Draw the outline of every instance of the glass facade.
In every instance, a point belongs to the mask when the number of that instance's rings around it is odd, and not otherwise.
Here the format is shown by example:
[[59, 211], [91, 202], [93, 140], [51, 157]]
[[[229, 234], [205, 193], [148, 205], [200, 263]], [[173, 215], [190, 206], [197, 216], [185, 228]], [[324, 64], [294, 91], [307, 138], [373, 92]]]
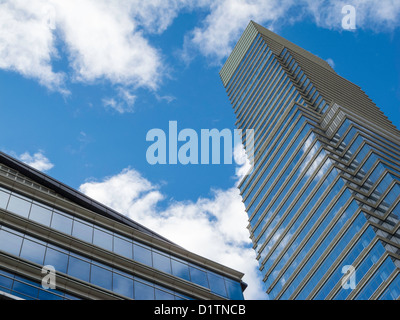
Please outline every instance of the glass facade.
[[[112, 223], [108, 227], [96, 221], [96, 215], [84, 217], [57, 205], [58, 199], [53, 197], [51, 201], [41, 201], [34, 192], [18, 191], [12, 186], [19, 177], [11, 184], [4, 183], [9, 175], [2, 170], [10, 170], [4, 165], [0, 165], [0, 296], [6, 294], [23, 299], [32, 300], [69, 300], [96, 298], [86, 293], [91, 288], [94, 296], [98, 291], [102, 300], [104, 295], [119, 299], [152, 300], [187, 300], [216, 298], [238, 300], [243, 300], [243, 284], [235, 270], [233, 275], [227, 275], [227, 268], [202, 258], [199, 263], [183, 257], [191, 254], [178, 246], [175, 250], [179, 252], [174, 256], [174, 245], [168, 243], [165, 250], [125, 234]], [[44, 266], [52, 266], [56, 272], [56, 279], [63, 279], [62, 284], [54, 289], [45, 289], [40, 280], [43, 276], [40, 272]], [[20, 273], [23, 268], [12, 268], [16, 265], [24, 265], [36, 270], [36, 279], [29, 274]], [[84, 291], [80, 294], [68, 289], [70, 283], [77, 284]], [[77, 205], [74, 210], [82, 210]], [[213, 267], [206, 266], [204, 262]]]
[[[399, 277], [400, 237], [399, 224], [400, 192], [400, 133], [361, 90], [337, 75], [327, 63], [251, 21], [222, 70], [220, 75], [237, 118], [237, 129], [254, 129], [254, 150], [245, 150], [254, 153], [254, 168], [244, 177], [239, 186], [249, 219], [249, 229], [265, 284], [266, 293], [270, 299], [396, 299], [400, 297]], [[348, 286], [350, 279], [355, 279], [355, 285]], [[346, 274], [349, 266], [355, 273]], [[242, 142], [246, 146], [246, 136]]]

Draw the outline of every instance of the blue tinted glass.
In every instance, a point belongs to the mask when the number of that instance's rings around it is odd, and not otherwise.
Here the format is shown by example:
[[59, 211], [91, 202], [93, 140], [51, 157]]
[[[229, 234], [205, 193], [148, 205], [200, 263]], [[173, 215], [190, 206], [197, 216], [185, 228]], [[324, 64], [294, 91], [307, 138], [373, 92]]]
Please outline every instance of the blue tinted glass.
[[42, 245], [32, 241], [25, 239], [24, 239], [21, 251], [20, 257], [31, 261], [42, 265], [43, 263], [45, 250], [45, 246]]
[[48, 208], [43, 207], [36, 204], [32, 204], [32, 207], [30, 212], [29, 219], [30, 219], [37, 222], [47, 226], [50, 226], [52, 211]]
[[112, 251], [113, 245], [113, 236], [105, 231], [94, 228], [93, 239], [93, 244], [98, 246], [102, 248], [107, 250]]
[[0, 270], [0, 286], [2, 289], [2, 291], [4, 287], [5, 288], [11, 289], [13, 281], [13, 280], [5, 275], [8, 273], [4, 273], [3, 275], [3, 271]]
[[243, 300], [243, 294], [240, 283], [232, 281], [228, 279], [225, 279], [225, 283], [228, 294], [228, 298], [232, 300]]
[[153, 252], [153, 267], [159, 270], [163, 271], [167, 273], [171, 273], [171, 265], [170, 258], [156, 252]]
[[88, 262], [78, 259], [74, 257], [70, 256], [69, 259], [68, 270], [68, 274], [72, 276], [87, 282], [89, 282], [90, 266]]
[[135, 260], [141, 263], [145, 264], [149, 266], [152, 266], [152, 260], [151, 251], [148, 249], [141, 246], [135, 244], [134, 247], [134, 260]]
[[115, 273], [113, 273], [113, 291], [116, 293], [120, 294], [129, 298], [133, 299], [133, 293], [134, 295], [133, 287], [134, 287], [133, 283], [134, 283], [133, 279], [128, 278], [122, 275]]
[[52, 291], [39, 290], [39, 300], [63, 300], [63, 297], [61, 297], [52, 293], [50, 292]]
[[77, 220], [74, 220], [73, 224], [72, 235], [77, 238], [87, 242], [92, 243], [93, 227], [90, 226]]
[[155, 289], [155, 299], [158, 300], [174, 300], [174, 295], [172, 294], [159, 289]]
[[131, 259], [133, 258], [133, 244], [130, 242], [126, 240], [122, 239], [118, 237], [114, 237], [114, 252], [118, 254], [128, 258]]
[[395, 279], [394, 279], [383, 293], [379, 298], [379, 300], [395, 300], [399, 298], [400, 294], [400, 275], [397, 275]]
[[0, 230], [0, 250], [4, 251], [10, 254], [17, 256], [19, 256], [22, 243], [22, 239], [21, 237], [8, 232], [4, 230]]
[[68, 255], [64, 253], [57, 250], [55, 250], [51, 248], [47, 248], [46, 253], [45, 260], [44, 264], [53, 266], [55, 268], [56, 272], [60, 272], [65, 273], [67, 272], [68, 259]]
[[70, 235], [72, 230], [72, 219], [66, 216], [56, 212], [54, 212], [53, 215], [51, 223], [51, 227], [54, 229], [67, 234]]
[[21, 216], [28, 218], [29, 212], [31, 205], [30, 201], [25, 200], [19, 197], [12, 195], [9, 201], [7, 208], [7, 210]]
[[172, 268], [172, 274], [180, 278], [190, 281], [190, 278], [189, 269], [188, 265], [173, 259], [171, 260]]
[[220, 276], [212, 273], [208, 273], [208, 274], [210, 285], [211, 292], [212, 292], [225, 297], [227, 296], [227, 294], [225, 286], [224, 279]]
[[17, 292], [33, 298], [37, 298], [38, 296], [38, 288], [36, 288], [32, 286], [18, 281], [14, 281], [13, 287], [12, 289]]
[[134, 294], [135, 292], [134, 298], [137, 300], [154, 300], [155, 298], [155, 294], [154, 287], [147, 285], [141, 282], [135, 281], [134, 284]]
[[206, 272], [205, 272], [201, 270], [190, 266], [190, 274], [191, 280], [192, 282], [205, 287], [208, 288], [209, 288], [208, 280]]
[[92, 264], [91, 269], [91, 273], [90, 282], [93, 284], [109, 290], [112, 290], [112, 272], [101, 267]]

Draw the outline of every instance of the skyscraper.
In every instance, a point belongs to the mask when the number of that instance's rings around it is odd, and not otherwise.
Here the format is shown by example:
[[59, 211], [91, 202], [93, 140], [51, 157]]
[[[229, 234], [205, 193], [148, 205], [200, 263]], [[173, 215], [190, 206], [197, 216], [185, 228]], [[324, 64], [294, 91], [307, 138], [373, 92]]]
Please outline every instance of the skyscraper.
[[254, 156], [254, 168], [241, 182], [239, 186], [249, 219], [248, 227], [266, 287], [266, 292], [271, 299], [397, 299], [400, 295], [400, 220], [400, 133], [397, 129], [359, 87], [338, 75], [327, 62], [255, 23], [251, 21], [219, 73], [236, 115], [237, 129], [254, 129], [254, 144], [249, 142], [244, 134], [242, 143], [255, 147], [246, 151]]
[[186, 250], [139, 224], [52, 178], [3, 153], [0, 153], [0, 299], [54, 300], [87, 299], [116, 300], [120, 299], [153, 300], [231, 299], [242, 300], [246, 285], [241, 281], [243, 274]]

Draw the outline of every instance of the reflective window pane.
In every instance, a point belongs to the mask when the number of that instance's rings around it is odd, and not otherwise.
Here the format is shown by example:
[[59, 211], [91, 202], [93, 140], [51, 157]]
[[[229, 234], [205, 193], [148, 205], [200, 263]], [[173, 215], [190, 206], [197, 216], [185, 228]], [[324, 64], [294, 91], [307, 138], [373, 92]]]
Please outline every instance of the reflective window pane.
[[102, 248], [107, 250], [112, 251], [113, 245], [113, 236], [110, 234], [106, 232], [96, 228], [94, 228], [93, 239], [93, 244], [98, 246]]
[[122, 239], [118, 237], [114, 237], [114, 251], [115, 253], [131, 259], [133, 258], [133, 244], [130, 242], [126, 240]]
[[90, 226], [77, 220], [74, 220], [73, 225], [72, 235], [77, 238], [87, 242], [92, 243], [93, 227]]
[[78, 259], [74, 257], [70, 256], [69, 259], [68, 270], [68, 274], [84, 281], [89, 282], [90, 266], [88, 262]]
[[67, 254], [51, 248], [47, 248], [46, 253], [44, 264], [45, 265], [50, 265], [54, 267], [56, 271], [57, 272], [67, 273], [68, 258]]
[[172, 268], [172, 274], [180, 278], [190, 281], [190, 278], [189, 269], [188, 265], [173, 259], [171, 260]]
[[14, 281], [13, 290], [17, 292], [33, 298], [37, 298], [38, 296], [38, 288], [36, 288], [32, 286], [18, 281]]
[[112, 272], [110, 271], [95, 265], [91, 265], [91, 273], [90, 282], [93, 284], [109, 290], [112, 290]]
[[135, 260], [141, 263], [145, 264], [149, 266], [152, 266], [152, 260], [151, 251], [148, 249], [138, 245], [134, 244], [134, 260]]
[[208, 273], [209, 280], [210, 284], [210, 288], [212, 292], [225, 297], [227, 296], [226, 287], [225, 289], [224, 279], [220, 276], [212, 273]]
[[32, 207], [30, 212], [29, 219], [35, 221], [44, 225], [49, 226], [50, 224], [52, 212], [51, 210], [42, 206], [40, 206], [36, 204], [32, 204]]
[[54, 212], [53, 215], [51, 223], [51, 227], [54, 229], [64, 233], [70, 235], [72, 230], [72, 219], [68, 217], [57, 212]]
[[155, 289], [155, 299], [158, 300], [174, 300], [174, 295], [172, 294], [159, 289]]
[[190, 273], [191, 281], [199, 285], [209, 288], [209, 286], [206, 272], [203, 271], [199, 269], [192, 267], [190, 267]]
[[42, 245], [30, 240], [24, 239], [21, 251], [20, 257], [39, 264], [43, 265], [44, 256], [45, 250], [45, 246]]
[[21, 237], [8, 232], [4, 230], [0, 230], [0, 250], [4, 251], [10, 254], [17, 256], [19, 256], [22, 243], [22, 239]]
[[120, 294], [129, 298], [133, 299], [133, 293], [134, 295], [133, 286], [133, 279], [128, 278], [122, 275], [115, 273], [113, 273], [113, 291], [116, 293]]
[[1, 270], [0, 271], [0, 287], [1, 287], [3, 291], [5, 287], [6, 288], [11, 289], [13, 281], [12, 279], [12, 275], [8, 273]]
[[0, 192], [0, 208], [2, 209], [6, 209], [10, 195], [10, 194], [7, 193], [2, 191], [1, 189]]
[[39, 299], [42, 300], [49, 300], [47, 301], [54, 300], [63, 300], [63, 298], [57, 295], [51, 293], [51, 291], [39, 290]]
[[31, 203], [19, 197], [12, 195], [9, 201], [8, 205], [7, 210], [21, 216], [28, 218], [29, 212], [31, 205]]
[[154, 300], [155, 298], [155, 296], [154, 287], [152, 287], [141, 282], [135, 281], [134, 284], [134, 294], [135, 292], [134, 298], [137, 300]]
[[240, 283], [232, 281], [228, 279], [225, 279], [225, 282], [228, 294], [228, 298], [232, 300], [243, 300], [243, 295]]
[[153, 267], [157, 269], [167, 273], [171, 273], [171, 265], [170, 258], [161, 254], [157, 253], [158, 252], [153, 252]]

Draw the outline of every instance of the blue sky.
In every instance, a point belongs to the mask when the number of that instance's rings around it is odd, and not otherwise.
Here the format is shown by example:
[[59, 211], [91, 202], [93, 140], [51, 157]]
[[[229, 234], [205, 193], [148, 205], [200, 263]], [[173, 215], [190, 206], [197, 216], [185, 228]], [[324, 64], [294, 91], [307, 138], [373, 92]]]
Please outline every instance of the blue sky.
[[[338, 74], [360, 86], [384, 112], [396, 126], [400, 128], [400, 30], [400, 2], [385, 0], [380, 1], [242, 0], [197, 1], [185, 0], [125, 0], [121, 1], [93, 0], [2, 0], [0, 4], [0, 102], [2, 119], [0, 149], [32, 165], [59, 180], [99, 200], [162, 234], [188, 249], [246, 273], [244, 280], [249, 284], [245, 298], [264, 299], [254, 256], [246, 229], [247, 219], [236, 186], [238, 165], [150, 165], [146, 160], [146, 150], [152, 144], [145, 139], [149, 130], [159, 128], [168, 132], [169, 121], [177, 121], [179, 130], [190, 128], [200, 133], [201, 129], [234, 129], [235, 118], [218, 73], [227, 56], [251, 19], [332, 63]], [[343, 30], [341, 9], [346, 3], [356, 7], [357, 22], [355, 31]]]

